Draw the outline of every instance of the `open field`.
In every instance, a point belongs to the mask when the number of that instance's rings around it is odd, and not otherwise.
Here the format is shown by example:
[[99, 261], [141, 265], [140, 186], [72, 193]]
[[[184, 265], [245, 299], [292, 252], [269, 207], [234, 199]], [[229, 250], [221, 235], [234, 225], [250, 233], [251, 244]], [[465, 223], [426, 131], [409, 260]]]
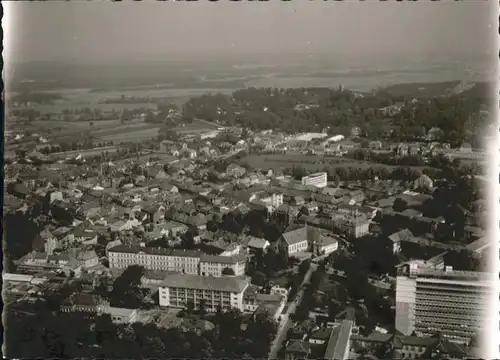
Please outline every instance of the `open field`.
[[188, 135], [186, 134], [195, 135], [200, 135], [204, 133], [214, 131], [221, 127], [221, 125], [198, 119], [194, 119], [191, 123], [184, 124], [171, 129], [180, 135]]
[[105, 135], [100, 135], [94, 134], [104, 141], [109, 141], [118, 142], [123, 141], [132, 142], [153, 139], [151, 138], [156, 138], [158, 134], [159, 126], [154, 127], [149, 127], [138, 129], [127, 129], [119, 130], [117, 129], [114, 133], [110, 133]]
[[[151, 152], [144, 155], [140, 155], [139, 157], [134, 156], [134, 160], [137, 161], [149, 161], [149, 159], [153, 158], [158, 159], [159, 162], [164, 164], [172, 162], [179, 160], [175, 157], [171, 156], [171, 155], [156, 151], [151, 151]], [[112, 161], [116, 165], [122, 165], [128, 162], [130, 160], [127, 158], [125, 158], [121, 160]]]
[[[99, 131], [91, 134], [105, 141], [137, 141], [154, 138], [158, 135], [158, 131], [161, 127], [157, 124], [150, 124], [140, 123], [143, 125], [121, 125], [116, 130], [110, 131]], [[191, 123], [176, 127], [171, 129], [179, 134], [202, 134], [206, 132], [215, 130], [221, 126], [202, 120], [194, 120]]]
[[56, 153], [51, 154], [51, 155], [56, 157], [63, 158], [77, 156], [80, 154], [84, 156], [95, 156], [100, 155], [104, 152], [113, 153], [118, 151], [118, 148], [113, 146], [109, 146], [107, 147], [103, 147], [84, 150], [80, 150], [64, 152]]
[[162, 88], [158, 89], [153, 86], [139, 89], [127, 89], [107, 90], [94, 92], [89, 89], [56, 89], [48, 92], [61, 94], [64, 99], [53, 105], [39, 105], [34, 108], [41, 111], [43, 110], [55, 112], [51, 107], [55, 107], [60, 109], [69, 108], [78, 108], [87, 106], [92, 108], [95, 104], [111, 110], [112, 108], [119, 109], [124, 106], [129, 109], [143, 107], [152, 107], [156, 108], [155, 104], [148, 103], [130, 104], [99, 104], [99, 102], [105, 99], [114, 99], [119, 98], [123, 95], [127, 97], [173, 98], [197, 96], [209, 93], [231, 93], [233, 89], [201, 88]]
[[141, 130], [155, 128], [155, 129], [159, 128], [159, 124], [150, 123], [146, 123], [143, 121], [139, 121], [135, 122], [127, 122], [123, 124], [118, 124], [113, 127], [108, 127], [99, 129], [92, 129], [92, 136], [104, 136], [116, 133], [129, 132], [139, 131]]
[[[19, 129], [23, 131], [29, 131], [33, 132], [40, 131], [46, 132], [47, 130], [51, 131], [64, 130], [87, 130], [91, 129], [93, 130], [114, 128], [120, 125], [120, 122], [117, 118], [116, 120], [86, 121], [34, 121], [25, 125], [20, 123], [6, 122], [6, 130], [10, 130]], [[89, 124], [92, 123], [92, 126]]]
[[185, 131], [183, 132], [189, 131], [210, 130], [216, 130], [220, 127], [222, 127], [222, 125], [220, 125], [199, 119], [196, 119], [192, 121], [192, 122], [184, 124], [183, 126], [179, 126], [172, 129], [174, 131], [178, 132]]
[[71, 122], [55, 121], [39, 121], [22, 128], [25, 132], [27, 130], [34, 132], [39, 131], [46, 134], [48, 129], [51, 134], [49, 136], [50, 139], [63, 140], [67, 139], [76, 140], [81, 139], [82, 135], [95, 137], [99, 141], [130, 141], [150, 139], [157, 136], [159, 127], [158, 124], [145, 123], [141, 120], [128, 122], [121, 124], [119, 120], [106, 120], [102, 121], [94, 121], [92, 127], [89, 122], [81, 122], [75, 121]]
[[310, 171], [321, 170], [326, 167], [343, 167], [366, 168], [376, 166], [384, 167], [391, 169], [395, 167], [390, 165], [378, 164], [370, 162], [364, 162], [338, 157], [329, 156], [325, 157], [317, 155], [297, 155], [293, 154], [281, 155], [269, 155], [264, 154], [260, 155], [250, 155], [242, 159], [242, 162], [248, 163], [251, 167], [256, 168], [269, 169], [267, 168], [278, 169], [288, 168], [293, 166], [302, 167]]
[[98, 102], [104, 98], [96, 98], [91, 101], [86, 101], [78, 99], [71, 99], [59, 101], [52, 104], [43, 104], [32, 106], [33, 109], [39, 111], [43, 114], [51, 113], [58, 114], [62, 113], [66, 109], [81, 109], [87, 107], [91, 109], [98, 109], [104, 112], [108, 112], [113, 111], [120, 112], [125, 109], [128, 110], [143, 108], [154, 110], [158, 109], [156, 103], [145, 103], [123, 104], [124, 103], [116, 104], [112, 104], [100, 103]]
[[[91, 126], [91, 121], [36, 121], [27, 125], [17, 126], [24, 131], [39, 132], [43, 134], [50, 133], [49, 138], [52, 140], [63, 140], [68, 139], [73, 140], [77, 140], [83, 136], [92, 136], [98, 141], [112, 141], [117, 143], [126, 141], [129, 142], [149, 140], [157, 137], [160, 126], [159, 124], [146, 123], [141, 120], [127, 121], [124, 125], [118, 120], [104, 120], [102, 121], [93, 121]], [[172, 129], [180, 134], [200, 134], [217, 129], [219, 125], [201, 120], [193, 120], [193, 122]], [[14, 129], [17, 127], [11, 126], [10, 129]]]

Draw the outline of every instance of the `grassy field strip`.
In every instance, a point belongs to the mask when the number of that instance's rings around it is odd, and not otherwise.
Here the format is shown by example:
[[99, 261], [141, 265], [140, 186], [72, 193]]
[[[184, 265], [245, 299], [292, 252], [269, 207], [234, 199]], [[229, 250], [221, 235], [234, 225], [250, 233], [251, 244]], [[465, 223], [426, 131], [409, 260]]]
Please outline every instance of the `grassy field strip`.
[[146, 128], [146, 129], [115, 133], [112, 133], [104, 135], [99, 134], [99, 138], [104, 141], [133, 141], [148, 140], [157, 137], [158, 133], [159, 127], [152, 128]]
[[80, 150], [71, 151], [55, 153], [51, 154], [52, 156], [61, 157], [69, 157], [76, 156], [80, 154], [81, 154], [85, 156], [90, 156], [99, 155], [103, 152], [113, 153], [118, 151], [118, 148], [114, 146], [109, 146], [107, 147], [103, 147], [90, 149]]

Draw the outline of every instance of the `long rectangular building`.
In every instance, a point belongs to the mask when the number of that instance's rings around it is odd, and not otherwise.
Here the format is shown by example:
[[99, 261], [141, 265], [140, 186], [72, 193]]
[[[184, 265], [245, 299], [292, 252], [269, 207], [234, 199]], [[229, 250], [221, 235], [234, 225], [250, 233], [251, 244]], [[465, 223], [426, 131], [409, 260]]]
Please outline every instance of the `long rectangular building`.
[[[207, 255], [200, 251], [193, 250], [150, 248], [134, 246], [119, 245], [108, 250], [109, 265], [111, 269], [122, 269], [132, 265], [139, 265], [148, 270], [154, 270], [176, 272], [184, 274], [212, 276], [232, 275], [237, 276], [241, 276], [245, 274], [246, 258], [240, 255], [231, 256]], [[230, 269], [229, 273], [223, 272], [226, 268]]]
[[234, 308], [243, 311], [243, 295], [245, 290], [249, 285], [248, 280], [240, 277], [220, 277], [193, 275], [173, 274], [167, 276], [159, 288], [159, 306], [185, 308], [191, 306], [195, 309], [199, 309], [201, 303], [204, 303], [205, 310], [215, 312], [219, 307], [223, 310], [228, 310]]
[[419, 336], [430, 336], [439, 333], [448, 340], [458, 343], [468, 344], [471, 339], [476, 333], [481, 332], [487, 312], [489, 302], [493, 292], [493, 284], [487, 273], [464, 271], [454, 271], [450, 266], [443, 269], [432, 268], [423, 262], [414, 261], [402, 266], [398, 271], [396, 290], [396, 329], [405, 335], [410, 335], [414, 332]]
[[320, 188], [322, 188], [327, 186], [327, 173], [325, 172], [318, 172], [320, 173], [316, 173], [306, 176], [303, 177], [301, 183], [305, 186], [311, 185]]

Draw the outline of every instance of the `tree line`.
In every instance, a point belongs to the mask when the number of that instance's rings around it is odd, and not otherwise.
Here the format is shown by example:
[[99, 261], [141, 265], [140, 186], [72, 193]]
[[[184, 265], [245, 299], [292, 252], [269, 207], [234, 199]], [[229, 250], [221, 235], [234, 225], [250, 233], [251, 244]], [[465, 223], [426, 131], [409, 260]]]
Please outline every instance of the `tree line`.
[[32, 92], [27, 91], [17, 94], [13, 95], [11, 99], [12, 102], [17, 102], [26, 105], [31, 102], [31, 103], [44, 104], [52, 104], [54, 101], [62, 99], [62, 95], [60, 93], [46, 92]]
[[9, 358], [32, 358], [36, 357], [51, 358], [192, 358], [265, 358], [268, 354], [271, 342], [276, 332], [276, 324], [264, 315], [251, 319], [245, 318], [239, 311], [219, 312], [207, 319], [216, 325], [213, 329], [198, 331], [175, 328], [162, 328], [153, 323], [114, 324], [109, 315], [97, 315], [60, 311], [61, 296], [56, 293], [50, 301], [38, 300], [33, 304], [26, 302], [18, 303], [7, 308], [5, 314], [6, 332], [5, 336], [6, 354]]
[[[465, 93], [416, 102], [412, 99], [380, 92], [360, 95], [354, 92], [342, 89], [314, 88], [281, 89], [271, 88], [248, 88], [236, 91], [231, 95], [204, 95], [190, 99], [183, 107], [183, 117], [188, 118], [203, 118], [210, 121], [218, 121], [229, 126], [236, 125], [254, 130], [273, 129], [291, 133], [343, 128], [358, 125], [368, 137], [377, 138], [388, 135], [394, 138], [420, 138], [433, 127], [440, 127], [443, 131], [443, 141], [458, 145], [472, 135], [475, 130], [484, 126], [488, 119], [478, 115], [483, 104], [489, 104], [491, 99], [481, 93]], [[403, 105], [400, 111], [389, 118], [379, 109], [402, 101]], [[380, 122], [387, 120], [390, 125], [390, 132], [380, 128]], [[314, 105], [299, 110], [296, 105]]]

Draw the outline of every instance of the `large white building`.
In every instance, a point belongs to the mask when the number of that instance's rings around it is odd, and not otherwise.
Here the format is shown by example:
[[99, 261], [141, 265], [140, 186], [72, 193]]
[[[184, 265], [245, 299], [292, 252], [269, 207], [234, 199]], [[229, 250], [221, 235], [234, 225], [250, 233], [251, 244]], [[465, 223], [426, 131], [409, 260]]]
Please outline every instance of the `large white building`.
[[223, 276], [222, 271], [226, 268], [230, 268], [236, 276], [244, 275], [246, 262], [246, 258], [240, 255], [230, 256], [221, 256], [207, 255], [199, 251], [192, 250], [172, 249], [148, 248], [133, 246], [119, 245], [108, 250], [109, 266], [112, 269], [122, 269], [132, 265], [139, 265], [148, 270], [154, 270], [176, 272], [184, 274], [214, 276]]
[[325, 172], [318, 172], [320, 173], [316, 173], [306, 176], [305, 175], [302, 179], [302, 185], [307, 186], [313, 186], [317, 187], [322, 188], [327, 186], [327, 173]]
[[112, 269], [122, 269], [132, 265], [139, 265], [149, 270], [156, 270], [176, 272], [188, 274], [198, 274], [201, 253], [197, 251], [189, 250], [166, 249], [158, 248], [149, 248], [134, 246], [119, 245], [108, 250], [109, 260], [109, 267]]
[[281, 244], [285, 247], [285, 251], [290, 255], [300, 252], [305, 252], [310, 248], [309, 243], [309, 234], [307, 226], [301, 228], [283, 233], [281, 241]]
[[173, 274], [167, 276], [159, 288], [159, 305], [165, 307], [169, 307], [186, 308], [191, 305], [194, 309], [200, 309], [200, 303], [204, 303], [204, 306], [207, 311], [215, 312], [219, 307], [223, 310], [228, 310], [233, 308], [242, 311], [244, 310], [243, 301], [243, 296], [245, 289], [250, 285], [246, 279], [239, 277], [219, 277], [192, 275]]
[[350, 217], [345, 217], [343, 218], [339, 218], [334, 221], [334, 224], [336, 228], [347, 236], [351, 238], [360, 238], [370, 233], [369, 229], [370, 221], [364, 217], [356, 217], [358, 218]]
[[454, 342], [467, 344], [474, 335], [482, 330], [485, 316], [493, 289], [493, 285], [486, 273], [462, 271], [455, 271], [450, 267], [439, 269], [433, 268], [423, 262], [413, 261], [402, 266], [398, 271], [396, 290], [396, 329], [405, 335], [409, 335], [414, 332], [419, 336], [431, 336], [438, 332], [447, 339]]
[[223, 273], [224, 269], [228, 269], [232, 270], [234, 276], [243, 276], [245, 273], [246, 258], [242, 255], [231, 256], [201, 255], [199, 274], [205, 276], [214, 276], [219, 277], [224, 275]]
[[[285, 296], [278, 294], [267, 294], [251, 292], [245, 291], [243, 297], [243, 311], [247, 313], [259, 314], [266, 313], [270, 317], [276, 321], [278, 321], [285, 307], [287, 298]], [[250, 288], [248, 286], [247, 290]]]
[[268, 193], [262, 196], [259, 200], [263, 203], [273, 208], [277, 208], [283, 204], [283, 194], [281, 193], [276, 193], [272, 192], [274, 193]]
[[318, 254], [316, 255], [325, 256], [329, 255], [334, 252], [338, 249], [338, 242], [335, 238], [327, 236], [319, 236], [319, 240], [314, 244], [314, 251]]

